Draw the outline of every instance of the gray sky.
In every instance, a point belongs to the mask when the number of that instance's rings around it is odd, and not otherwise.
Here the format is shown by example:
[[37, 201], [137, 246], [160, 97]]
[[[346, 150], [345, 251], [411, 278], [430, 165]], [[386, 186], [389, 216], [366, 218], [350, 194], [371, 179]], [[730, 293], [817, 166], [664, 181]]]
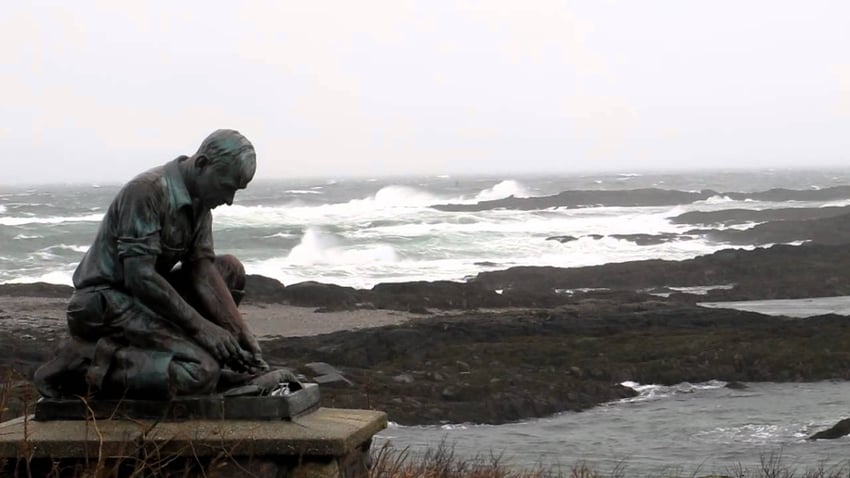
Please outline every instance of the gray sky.
[[544, 0], [420, 1], [104, 1], [6, 2], [0, 17], [0, 144], [3, 148], [1, 183], [56, 181], [122, 181], [180, 154], [191, 154], [206, 134], [219, 127], [237, 128], [255, 143], [258, 154], [258, 177], [543, 172], [728, 167], [850, 166], [850, 1], [669, 0], [561, 2]]

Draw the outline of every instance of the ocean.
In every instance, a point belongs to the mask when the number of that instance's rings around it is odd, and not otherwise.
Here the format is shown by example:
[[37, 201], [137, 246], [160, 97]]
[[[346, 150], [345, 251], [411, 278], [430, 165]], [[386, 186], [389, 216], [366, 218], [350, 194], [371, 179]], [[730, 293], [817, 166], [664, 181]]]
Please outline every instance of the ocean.
[[[459, 281], [485, 271], [520, 265], [579, 266], [653, 258], [687, 259], [730, 246], [698, 236], [644, 245], [612, 234], [681, 234], [695, 226], [671, 222], [671, 218], [690, 211], [842, 206], [850, 205], [850, 197], [821, 201], [732, 199], [723, 192], [755, 192], [778, 188], [814, 190], [850, 184], [850, 170], [766, 170], [523, 176], [438, 176], [395, 178], [333, 178], [257, 180], [238, 193], [234, 205], [214, 210], [216, 252], [234, 254], [244, 262], [249, 273], [269, 276], [288, 284], [309, 280], [366, 288], [381, 282], [446, 279]], [[815, 466], [822, 462], [842, 463], [847, 440], [812, 443], [804, 437], [850, 415], [850, 384], [844, 382], [805, 384], [751, 384], [747, 390], [728, 390], [719, 382], [671, 387], [631, 384], [642, 394], [636, 399], [607, 404], [582, 413], [566, 413], [548, 418], [498, 426], [460, 424], [426, 427], [392, 426], [377, 439], [416, 453], [445, 440], [462, 456], [496, 454], [519, 466], [566, 467], [583, 461], [606, 473], [627, 466], [629, 475], [679, 467], [686, 477], [741, 463], [751, 467], [778, 453], [791, 465]], [[116, 184], [79, 184], [69, 185], [0, 186], [0, 283], [44, 282], [70, 284], [73, 270], [92, 240], [105, 209], [120, 186]], [[619, 191], [645, 188], [719, 192], [696, 202], [646, 207], [614, 207], [589, 204], [579, 208], [552, 207], [527, 210], [492, 208], [476, 211], [450, 212], [431, 207], [442, 204], [470, 204], [509, 197], [542, 197], [570, 191]], [[546, 240], [555, 236], [574, 236], [571, 241]]]
[[[850, 382], [780, 383], [749, 383], [743, 391], [726, 388], [724, 382], [713, 382], [667, 386], [626, 383], [640, 393], [636, 397], [606, 404], [583, 412], [568, 412], [545, 418], [503, 425], [449, 424], [434, 426], [403, 427], [393, 424], [379, 435], [374, 446], [390, 445], [398, 450], [406, 447], [414, 454], [435, 449], [443, 442], [458, 456], [490, 462], [490, 456], [499, 456], [502, 463], [517, 467], [540, 468], [569, 476], [572, 466], [585, 464], [606, 476], [705, 476], [714, 474], [730, 476], [770, 476], [752, 474], [764, 463], [780, 463], [797, 476], [821, 466], [828, 470], [844, 469], [843, 473], [827, 476], [846, 476], [850, 469], [846, 451], [850, 438], [811, 441], [806, 438], [850, 416]], [[747, 473], [736, 473], [739, 466]]]
[[[446, 212], [429, 207], [438, 204], [469, 204], [508, 197], [538, 197], [579, 190], [620, 190], [655, 188], [686, 191], [751, 192], [780, 188], [807, 190], [850, 184], [850, 170], [773, 170], [713, 171], [678, 173], [636, 173], [534, 176], [441, 176], [400, 178], [256, 180], [236, 196], [235, 205], [214, 210], [214, 229], [217, 252], [234, 254], [244, 262], [249, 273], [269, 276], [288, 284], [309, 280], [366, 288], [381, 282], [421, 280], [463, 280], [480, 272], [520, 265], [545, 265], [569, 267], [654, 258], [685, 259], [712, 252], [729, 246], [700, 238], [647, 245], [609, 236], [616, 234], [682, 233], [692, 225], [670, 223], [669, 218], [693, 210], [707, 211], [740, 207], [755, 209], [848, 205], [850, 199], [822, 202], [732, 200], [720, 194], [695, 203], [649, 207], [612, 207], [552, 208], [524, 211], [501, 209], [467, 212]], [[0, 283], [44, 282], [70, 284], [72, 272], [94, 237], [99, 221], [120, 186], [116, 184], [0, 186]], [[567, 235], [578, 239], [564, 243], [545, 239]]]

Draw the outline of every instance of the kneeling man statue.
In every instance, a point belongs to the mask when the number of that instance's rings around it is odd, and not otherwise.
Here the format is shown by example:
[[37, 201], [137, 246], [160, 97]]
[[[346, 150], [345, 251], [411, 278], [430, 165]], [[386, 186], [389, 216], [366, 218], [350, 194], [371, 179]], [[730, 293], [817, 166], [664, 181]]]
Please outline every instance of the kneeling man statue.
[[193, 157], [182, 156], [141, 174], [123, 186], [107, 210], [93, 243], [73, 275], [74, 292], [68, 305], [67, 318], [71, 339], [52, 360], [36, 371], [35, 382], [40, 392], [47, 398], [67, 398], [79, 395], [100, 398], [170, 399], [175, 397], [241, 390], [262, 394], [285, 380], [294, 379], [287, 371], [269, 372], [257, 341], [246, 325], [237, 307], [244, 294], [245, 274], [242, 264], [233, 256], [214, 254], [211, 209], [223, 204], [231, 205], [237, 191], [246, 187], [255, 173], [256, 162], [254, 146], [236, 130], [218, 130], [207, 137]]

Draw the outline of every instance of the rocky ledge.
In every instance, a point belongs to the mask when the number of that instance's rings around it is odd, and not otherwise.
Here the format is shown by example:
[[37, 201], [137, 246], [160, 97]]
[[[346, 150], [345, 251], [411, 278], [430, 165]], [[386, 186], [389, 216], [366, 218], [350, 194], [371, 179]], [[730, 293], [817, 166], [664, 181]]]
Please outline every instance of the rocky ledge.
[[[672, 384], [717, 379], [727, 381], [796, 381], [850, 378], [850, 320], [831, 315], [800, 320], [730, 310], [702, 308], [695, 304], [700, 300], [781, 298], [850, 295], [850, 246], [803, 245], [751, 250], [728, 250], [686, 261], [645, 261], [570, 269], [544, 268], [517, 268], [482, 274], [467, 282], [421, 282], [379, 285], [367, 291], [326, 284], [306, 283], [285, 286], [269, 278], [251, 276], [248, 300], [257, 303], [284, 303], [316, 307], [317, 312], [342, 308], [391, 308], [422, 312], [421, 318], [402, 325], [264, 342], [267, 357], [273, 364], [290, 366], [315, 379], [315, 362], [324, 362], [338, 369], [347, 380], [324, 381], [322, 394], [325, 405], [385, 409], [393, 421], [406, 424], [453, 422], [499, 423], [571, 410], [580, 410], [635, 394], [620, 382]], [[21, 337], [0, 332], [0, 365], [27, 375], [50, 354], [56, 337]], [[727, 283], [729, 289], [709, 291], [708, 296], [678, 293], [661, 298], [641, 291], [669, 286], [708, 286]], [[32, 291], [66, 297], [69, 290], [38, 285]], [[32, 390], [19, 381], [12, 395], [23, 397]], [[25, 293], [18, 287], [1, 286], [0, 293]], [[322, 321], [325, 314], [315, 313], [313, 320]]]
[[411, 324], [301, 338], [280, 339], [264, 344], [269, 358], [277, 363], [293, 365], [308, 376], [311, 372], [298, 364], [321, 361], [336, 365], [352, 384], [340, 381], [322, 391], [325, 403], [336, 406], [375, 408], [387, 411], [391, 420], [404, 424], [433, 424], [447, 422], [499, 423], [589, 407], [636, 394], [619, 383], [628, 380], [644, 383], [671, 384], [717, 379], [732, 382], [763, 381], [801, 381], [850, 378], [850, 351], [846, 346], [850, 323], [845, 317], [826, 316], [801, 320], [768, 317], [739, 311], [705, 309], [647, 297], [635, 297], [631, 300], [584, 299], [568, 305], [547, 309], [464, 314], [460, 316], [436, 317]]

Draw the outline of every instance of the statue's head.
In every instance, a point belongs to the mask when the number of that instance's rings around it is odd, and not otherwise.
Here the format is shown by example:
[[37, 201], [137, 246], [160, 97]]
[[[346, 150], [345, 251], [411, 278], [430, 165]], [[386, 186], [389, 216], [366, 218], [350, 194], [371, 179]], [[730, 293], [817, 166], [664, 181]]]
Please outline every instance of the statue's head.
[[232, 203], [236, 190], [245, 188], [254, 176], [256, 165], [256, 156], [253, 146], [248, 139], [235, 130], [221, 129], [209, 135], [202, 143], [194, 157], [194, 165], [197, 171], [195, 194], [207, 207], [214, 208], [219, 205]]

